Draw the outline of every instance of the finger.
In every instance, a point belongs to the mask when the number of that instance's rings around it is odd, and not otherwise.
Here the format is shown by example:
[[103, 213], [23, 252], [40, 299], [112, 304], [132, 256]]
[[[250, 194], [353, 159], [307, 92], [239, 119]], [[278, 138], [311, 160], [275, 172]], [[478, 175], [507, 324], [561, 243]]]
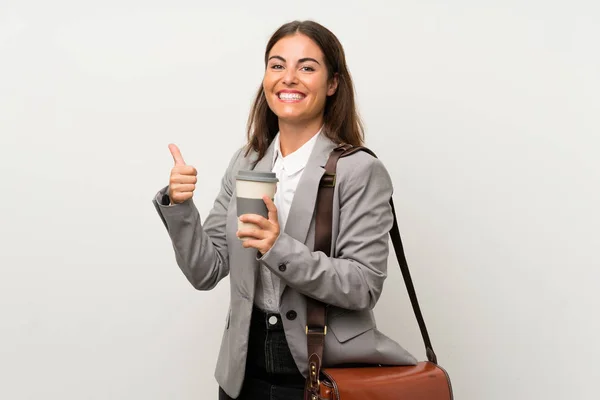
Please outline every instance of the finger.
[[178, 174], [182, 175], [191, 176], [195, 176], [197, 175], [197, 171], [195, 167], [189, 165], [177, 166], [177, 165], [172, 168], [171, 173], [173, 175], [178, 175]]
[[269, 228], [271, 224], [270, 224], [269, 220], [268, 220], [260, 215], [256, 214], [245, 214], [239, 217], [242, 222], [248, 223], [252, 223], [256, 225], [260, 228], [265, 230]]
[[182, 193], [180, 192], [176, 192], [171, 195], [171, 199], [173, 203], [182, 203], [192, 198], [194, 193], [190, 192], [186, 192]]
[[186, 164], [184, 160], [178, 147], [174, 144], [169, 144], [169, 146], [168, 146], [176, 166], [182, 166], [186, 165]]
[[253, 228], [246, 228], [238, 230], [236, 234], [238, 238], [245, 237], [253, 238], [256, 239], [261, 240], [265, 238], [265, 231], [261, 229]]
[[181, 193], [192, 192], [196, 189], [194, 184], [183, 184], [175, 183], [170, 185], [171, 188], [173, 192], [179, 192]]
[[263, 196], [263, 200], [265, 203], [267, 207], [268, 211], [268, 219], [273, 222], [278, 223], [278, 215], [277, 208], [272, 200], [267, 196]]
[[249, 239], [242, 242], [242, 246], [245, 248], [254, 248], [258, 250], [259, 250], [260, 246], [260, 242], [259, 240]]
[[191, 175], [173, 174], [171, 177], [170, 181], [171, 183], [190, 184], [196, 184], [197, 182], [197, 178], [195, 175]]

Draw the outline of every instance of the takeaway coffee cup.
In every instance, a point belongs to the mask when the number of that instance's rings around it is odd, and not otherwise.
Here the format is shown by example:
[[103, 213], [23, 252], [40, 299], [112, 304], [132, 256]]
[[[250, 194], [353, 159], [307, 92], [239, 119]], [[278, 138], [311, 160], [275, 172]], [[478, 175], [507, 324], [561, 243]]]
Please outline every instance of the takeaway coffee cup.
[[[277, 187], [278, 180], [275, 173], [269, 172], [247, 171], [240, 171], [236, 177], [236, 194], [238, 225], [238, 230], [257, 226], [255, 224], [247, 223], [242, 223], [238, 218], [244, 214], [258, 214], [268, 219], [268, 211], [262, 197], [266, 195], [273, 200]], [[241, 237], [241, 241], [248, 239], [244, 237]]]

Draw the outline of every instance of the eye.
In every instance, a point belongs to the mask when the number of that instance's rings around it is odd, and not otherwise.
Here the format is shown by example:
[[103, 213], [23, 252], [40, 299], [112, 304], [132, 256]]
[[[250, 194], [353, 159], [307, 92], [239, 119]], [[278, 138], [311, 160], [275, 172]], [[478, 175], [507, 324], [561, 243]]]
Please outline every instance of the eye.
[[308, 66], [303, 66], [301, 69], [307, 72], [313, 72], [316, 70], [312, 67]]
[[277, 70], [283, 69], [283, 66], [279, 64], [274, 64], [269, 68]]

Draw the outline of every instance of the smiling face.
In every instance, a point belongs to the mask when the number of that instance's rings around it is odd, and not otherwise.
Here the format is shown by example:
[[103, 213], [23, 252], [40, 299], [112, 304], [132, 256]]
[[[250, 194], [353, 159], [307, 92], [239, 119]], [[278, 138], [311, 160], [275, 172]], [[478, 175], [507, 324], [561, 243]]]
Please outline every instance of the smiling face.
[[328, 79], [328, 73], [323, 54], [318, 45], [306, 35], [300, 34], [295, 34], [283, 38], [274, 45], [268, 55], [268, 60], [263, 81], [263, 87], [266, 100], [271, 110], [276, 114], [280, 121], [290, 124], [301, 124], [305, 125], [314, 123], [321, 124], [323, 119], [323, 113], [327, 97], [333, 95], [337, 88], [337, 78]]

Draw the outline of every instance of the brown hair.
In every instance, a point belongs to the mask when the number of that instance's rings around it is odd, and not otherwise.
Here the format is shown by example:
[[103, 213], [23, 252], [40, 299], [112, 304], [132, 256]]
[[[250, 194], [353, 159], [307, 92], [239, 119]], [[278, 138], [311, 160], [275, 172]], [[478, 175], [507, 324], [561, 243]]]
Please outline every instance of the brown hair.
[[[325, 27], [313, 21], [294, 21], [282, 25], [271, 37], [266, 47], [264, 60], [266, 68], [269, 53], [275, 44], [282, 38], [300, 33], [309, 37], [319, 46], [324, 55], [329, 81], [337, 74], [338, 86], [334, 95], [327, 97], [324, 113], [324, 127], [322, 133], [337, 144], [346, 143], [356, 146], [362, 145], [364, 140], [364, 129], [356, 108], [354, 96], [354, 86], [346, 63], [344, 50], [337, 37]], [[248, 120], [247, 127], [248, 141], [246, 151], [246, 157], [252, 149], [259, 154], [257, 161], [263, 158], [270, 144], [279, 130], [277, 117], [269, 107], [266, 100], [262, 83], [256, 95]]]

